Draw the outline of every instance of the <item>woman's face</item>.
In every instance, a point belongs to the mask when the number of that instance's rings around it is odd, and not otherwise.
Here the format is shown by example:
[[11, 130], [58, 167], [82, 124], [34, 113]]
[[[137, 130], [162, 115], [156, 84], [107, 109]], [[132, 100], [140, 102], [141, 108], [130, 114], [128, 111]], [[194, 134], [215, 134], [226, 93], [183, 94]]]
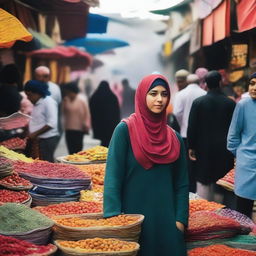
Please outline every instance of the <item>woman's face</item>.
[[248, 91], [250, 96], [252, 97], [250, 98], [256, 99], [256, 78], [254, 78], [250, 80], [249, 85]]
[[149, 110], [154, 113], [157, 114], [161, 113], [165, 108], [167, 104], [169, 93], [166, 89], [166, 88], [160, 85], [155, 87], [148, 92], [146, 96], [146, 103]]

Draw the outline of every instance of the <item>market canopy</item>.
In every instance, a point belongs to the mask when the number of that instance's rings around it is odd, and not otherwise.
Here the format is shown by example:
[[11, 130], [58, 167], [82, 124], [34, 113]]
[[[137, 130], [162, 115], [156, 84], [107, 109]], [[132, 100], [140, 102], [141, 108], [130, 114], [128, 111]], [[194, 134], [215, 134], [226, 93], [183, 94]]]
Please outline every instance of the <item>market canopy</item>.
[[170, 12], [175, 11], [180, 11], [182, 7], [183, 9], [184, 5], [189, 3], [193, 1], [191, 0], [185, 0], [180, 3], [165, 9], [155, 10], [150, 11], [151, 13], [161, 15], [170, 15]]
[[87, 33], [106, 33], [107, 31], [107, 27], [109, 19], [110, 18], [101, 15], [89, 13], [87, 17], [88, 17], [87, 24]]
[[129, 43], [125, 41], [116, 38], [98, 37], [93, 37], [87, 36], [89, 37], [80, 38], [66, 41], [64, 44], [66, 46], [72, 46], [81, 47], [91, 54], [97, 54], [105, 52], [116, 48], [121, 47], [129, 46]]
[[33, 37], [22, 24], [16, 17], [7, 12], [1, 8], [0, 9], [0, 48], [8, 48], [12, 47], [17, 40], [19, 40], [27, 42], [32, 41]]
[[29, 31], [33, 36], [33, 37], [39, 41], [41, 45], [41, 48], [54, 48], [56, 46], [56, 42], [53, 40], [46, 34], [38, 32], [30, 28], [29, 27]]
[[84, 69], [87, 67], [92, 65], [93, 57], [88, 53], [84, 51], [80, 50], [75, 47], [74, 47], [57, 46], [57, 47], [50, 49], [43, 49], [32, 51], [25, 54], [28, 56], [36, 57], [42, 59], [55, 60], [59, 60], [68, 65], [73, 69], [79, 65], [80, 67]]

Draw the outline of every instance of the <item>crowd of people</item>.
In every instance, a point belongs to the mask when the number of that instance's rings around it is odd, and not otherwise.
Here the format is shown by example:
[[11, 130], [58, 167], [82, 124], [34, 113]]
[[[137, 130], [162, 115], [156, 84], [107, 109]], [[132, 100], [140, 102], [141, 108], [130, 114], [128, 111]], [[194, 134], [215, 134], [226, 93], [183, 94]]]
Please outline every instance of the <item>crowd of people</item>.
[[[175, 79], [178, 92], [172, 96], [168, 79], [159, 74], [152, 74], [143, 78], [135, 91], [131, 88], [127, 79], [122, 80], [121, 86], [116, 84], [112, 89], [108, 81], [102, 81], [88, 98], [79, 91], [77, 80], [58, 86], [50, 81], [50, 70], [44, 66], [37, 67], [34, 72], [34, 79], [27, 81], [23, 87], [19, 70], [13, 63], [3, 67], [0, 73], [0, 116], [4, 117], [18, 111], [31, 115], [31, 120], [24, 132], [28, 140], [26, 151], [27, 155], [54, 162], [54, 152], [64, 131], [69, 155], [83, 150], [83, 137], [92, 130], [93, 136], [101, 141], [101, 145], [109, 147], [104, 188], [104, 216], [109, 217], [124, 213], [136, 213], [145, 215], [140, 241], [140, 256], [167, 255], [172, 251], [176, 255], [186, 255], [186, 248], [183, 233], [188, 223], [188, 208], [189, 192], [195, 192], [201, 197], [208, 200], [223, 203], [225, 192], [216, 182], [235, 166], [235, 187], [236, 209], [251, 218], [254, 199], [256, 201], [256, 191], [254, 187], [256, 176], [256, 72], [249, 77], [248, 91], [236, 88], [231, 95], [223, 80], [223, 72], [198, 68], [193, 74], [184, 69], [175, 72]], [[8, 139], [11, 135], [7, 132], [1, 131], [0, 140]]]

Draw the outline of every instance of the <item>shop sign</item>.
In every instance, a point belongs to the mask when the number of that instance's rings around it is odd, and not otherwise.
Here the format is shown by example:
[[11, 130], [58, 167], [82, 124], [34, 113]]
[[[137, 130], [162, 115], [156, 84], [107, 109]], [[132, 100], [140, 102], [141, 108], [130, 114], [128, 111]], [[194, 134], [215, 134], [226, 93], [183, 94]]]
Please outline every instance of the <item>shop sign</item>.
[[232, 49], [230, 65], [230, 69], [233, 70], [245, 67], [247, 66], [248, 50], [248, 45], [246, 44], [234, 44], [233, 46], [232, 44]]

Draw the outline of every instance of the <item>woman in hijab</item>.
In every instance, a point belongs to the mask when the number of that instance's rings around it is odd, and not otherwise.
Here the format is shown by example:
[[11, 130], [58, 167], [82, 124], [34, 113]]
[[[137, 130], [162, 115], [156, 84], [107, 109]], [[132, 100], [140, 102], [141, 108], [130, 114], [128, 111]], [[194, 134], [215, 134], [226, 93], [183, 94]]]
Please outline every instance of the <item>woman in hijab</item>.
[[184, 230], [188, 222], [188, 178], [186, 162], [186, 155], [183, 142], [180, 136], [173, 131], [166, 123], [166, 111], [170, 98], [170, 90], [166, 78], [158, 74], [154, 74], [144, 77], [136, 90], [135, 101], [135, 112], [129, 117], [121, 122], [116, 128], [114, 132], [110, 143], [107, 163], [104, 187], [104, 217], [109, 217], [121, 214], [142, 214], [145, 216], [139, 241], [140, 245], [139, 256], [157, 256], [164, 255], [183, 256], [187, 255], [184, 239]]
[[89, 106], [91, 115], [91, 119], [92, 127], [94, 138], [101, 140], [101, 145], [107, 147], [108, 147], [112, 134], [116, 126], [120, 121], [120, 109], [117, 97], [114, 94], [111, 90], [107, 81], [102, 81], [92, 96], [89, 101]]

